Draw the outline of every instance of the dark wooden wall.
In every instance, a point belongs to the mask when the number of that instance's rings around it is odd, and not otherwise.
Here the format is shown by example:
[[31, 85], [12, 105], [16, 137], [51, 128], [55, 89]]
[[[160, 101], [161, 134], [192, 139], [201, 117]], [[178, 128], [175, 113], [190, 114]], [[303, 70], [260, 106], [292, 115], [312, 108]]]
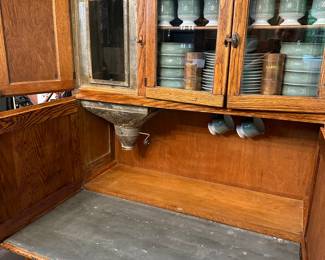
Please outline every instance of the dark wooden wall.
[[113, 159], [108, 124], [101, 119], [84, 112], [75, 99], [71, 98], [47, 104], [30, 107], [19, 110], [0, 113], [0, 226], [0, 241], [13, 233], [39, 216], [45, 213], [59, 203], [68, 198], [80, 189], [85, 178], [94, 174], [100, 169], [95, 166], [108, 165]]
[[[300, 199], [305, 199], [309, 197], [311, 184], [313, 179], [318, 153], [317, 147], [319, 125], [269, 120], [265, 120], [266, 128], [266, 135], [253, 140], [239, 138], [235, 132], [225, 136], [213, 136], [208, 132], [207, 125], [210, 119], [209, 115], [189, 112], [163, 111], [144, 126], [143, 131], [151, 133], [152, 137], [151, 144], [146, 148], [139, 142], [138, 148], [133, 151], [121, 151], [119, 143], [117, 143], [117, 159], [120, 163], [203, 180], [242, 187], [258, 191]], [[237, 124], [241, 118], [236, 118]]]

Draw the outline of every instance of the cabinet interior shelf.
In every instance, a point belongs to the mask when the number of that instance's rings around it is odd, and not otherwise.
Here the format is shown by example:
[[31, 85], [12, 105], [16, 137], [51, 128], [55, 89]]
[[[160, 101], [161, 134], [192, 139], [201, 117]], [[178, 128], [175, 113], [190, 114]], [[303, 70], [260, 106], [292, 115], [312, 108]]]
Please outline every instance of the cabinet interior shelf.
[[192, 27], [184, 26], [186, 27], [180, 26], [158, 26], [158, 29], [163, 30], [181, 31], [187, 31], [204, 30], [217, 30], [218, 28], [218, 26], [196, 26]]
[[117, 165], [91, 181], [85, 185], [85, 188], [92, 191], [136, 201], [155, 206], [176, 211], [187, 214], [201, 217], [226, 224], [231, 225], [296, 241], [300, 239], [303, 228], [303, 201], [259, 192], [240, 188], [183, 177], [155, 171], [123, 165]]
[[255, 26], [249, 26], [248, 29], [251, 30], [256, 29], [256, 30], [260, 29], [267, 30], [276, 30], [280, 29], [284, 30], [289, 29], [320, 29], [324, 28], [325, 30], [325, 25], [288, 25], [284, 26], [280, 25], [257, 25]]

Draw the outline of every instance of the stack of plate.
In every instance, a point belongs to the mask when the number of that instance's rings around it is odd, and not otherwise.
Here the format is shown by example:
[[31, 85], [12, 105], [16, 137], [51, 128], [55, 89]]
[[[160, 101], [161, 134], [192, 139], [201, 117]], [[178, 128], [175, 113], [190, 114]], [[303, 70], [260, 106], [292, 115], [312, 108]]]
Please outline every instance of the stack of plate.
[[203, 69], [202, 78], [202, 88], [203, 90], [212, 92], [214, 84], [214, 78], [215, 60], [215, 55], [216, 55], [214, 51], [204, 52], [205, 62], [205, 68]]
[[285, 69], [284, 79], [282, 91], [282, 95], [289, 96], [316, 96], [318, 89], [318, 84], [320, 77], [320, 73], [322, 61], [323, 45], [314, 43], [288, 42], [282, 42], [281, 53], [287, 54]]
[[186, 53], [193, 51], [193, 44], [189, 43], [162, 42], [160, 47], [159, 60], [159, 67], [158, 71], [159, 75], [158, 82], [159, 86], [163, 87], [178, 88], [184, 88], [184, 66], [185, 60], [184, 58]]
[[244, 94], [259, 94], [261, 90], [261, 83], [262, 79], [263, 67], [264, 57], [265, 53], [247, 53], [245, 54], [244, 65], [243, 76], [241, 86], [241, 93]]

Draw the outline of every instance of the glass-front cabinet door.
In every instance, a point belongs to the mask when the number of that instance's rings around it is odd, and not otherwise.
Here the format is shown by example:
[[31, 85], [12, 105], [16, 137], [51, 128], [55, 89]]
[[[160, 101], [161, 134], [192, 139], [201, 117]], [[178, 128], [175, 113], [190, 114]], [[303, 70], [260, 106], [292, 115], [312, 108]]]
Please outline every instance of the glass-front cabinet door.
[[309, 112], [314, 113], [325, 112], [325, 68], [323, 64], [325, 39], [325, 0], [243, 0], [235, 2], [233, 28], [233, 35], [237, 34], [239, 38], [239, 46], [231, 50], [231, 57], [228, 87], [228, 108], [267, 110]]
[[146, 96], [150, 98], [219, 107], [223, 106], [226, 89], [228, 62], [229, 62], [230, 46], [225, 40], [231, 31], [233, 1], [225, 0], [152, 0], [146, 2], [146, 69], [145, 74]]
[[136, 0], [74, 0], [75, 18], [76, 53], [76, 63], [78, 70], [78, 78], [80, 87], [91, 87], [104, 88], [113, 87], [118, 91], [129, 90], [137, 87], [137, 79], [136, 32], [137, 28], [136, 11]]

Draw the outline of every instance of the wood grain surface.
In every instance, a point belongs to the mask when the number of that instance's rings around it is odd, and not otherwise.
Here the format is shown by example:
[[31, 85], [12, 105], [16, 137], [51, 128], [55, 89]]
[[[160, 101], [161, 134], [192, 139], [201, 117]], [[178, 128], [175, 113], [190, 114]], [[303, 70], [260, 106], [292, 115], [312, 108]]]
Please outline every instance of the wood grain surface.
[[310, 214], [309, 223], [307, 228], [306, 239], [306, 245], [308, 260], [325, 260], [325, 246], [324, 248], [325, 240], [325, 131], [323, 127], [320, 136], [320, 161], [318, 170], [318, 174], [314, 192], [312, 208]]
[[98, 88], [89, 87], [85, 88], [80, 88], [76, 95], [77, 99], [106, 102], [120, 104], [126, 104], [138, 106], [142, 106], [160, 108], [170, 110], [180, 110], [216, 114], [224, 114], [241, 116], [256, 117], [289, 121], [293, 121], [324, 124], [325, 122], [325, 114], [297, 113], [283, 112], [279, 111], [275, 112], [266, 111], [229, 109], [225, 108], [217, 108], [206, 106], [167, 101], [163, 100], [156, 100], [139, 96], [133, 95], [129, 93], [125, 94], [117, 93], [116, 92]]
[[0, 241], [25, 225], [29, 222], [72, 194], [81, 187], [83, 176], [80, 150], [79, 117], [75, 99], [66, 102], [47, 104], [30, 108], [26, 108], [21, 111], [7, 112], [0, 119], [2, 130], [0, 137], [0, 202]]
[[17, 110], [13, 110], [2, 112], [0, 112], [0, 135], [5, 133], [10, 132], [32, 126], [36, 124], [44, 123], [48, 120], [77, 113], [79, 109], [79, 105], [75, 98], [68, 98], [64, 99], [58, 100], [52, 102], [43, 104], [25, 107]]
[[109, 123], [105, 120], [92, 114], [84, 109], [81, 109], [80, 114], [80, 131], [81, 129], [80, 137], [81, 149], [82, 153], [83, 169], [85, 176], [85, 180], [90, 179], [96, 176], [109, 168], [113, 164], [115, 159], [115, 155], [114, 136], [113, 129]]
[[[268, 193], [301, 199], [308, 197], [310, 192], [309, 188], [313, 180], [315, 166], [318, 154], [317, 144], [318, 140], [318, 126], [298, 123], [294, 123], [269, 120], [265, 120], [266, 134], [256, 139], [241, 139], [234, 131], [224, 136], [211, 136], [206, 125], [212, 120], [210, 116], [205, 114], [174, 111], [163, 111], [146, 123], [142, 130], [151, 134], [151, 145], [143, 146], [141, 138], [135, 151], [122, 151], [118, 142], [116, 146], [117, 162], [131, 166], [160, 171], [180, 176], [241, 187]], [[241, 122], [242, 118], [235, 118], [237, 125]]]
[[0, 62], [1, 68], [0, 77], [0, 94], [6, 96], [60, 91], [73, 89], [75, 87], [73, 77], [73, 69], [72, 46], [70, 23], [69, 0], [28, 0], [24, 1], [16, 0], [5, 0], [0, 3], [1, 12], [0, 17], [0, 38]]
[[7, 55], [10, 82], [21, 82], [58, 79], [58, 74], [56, 48], [54, 25], [53, 8], [52, 0], [26, 0], [22, 1], [18, 0], [1, 0], [1, 7]]
[[226, 185], [216, 184], [178, 176], [167, 174], [160, 172], [121, 165], [119, 165], [114, 168], [101, 175], [85, 185], [88, 190], [133, 200], [160, 207], [177, 211], [183, 213], [197, 216], [238, 227], [247, 229], [296, 241], [300, 241], [302, 234], [302, 225], [303, 205], [302, 201], [247, 190]]
[[213, 95], [212, 93], [204, 91], [200, 91], [188, 90], [168, 88], [158, 87], [154, 88], [148, 88], [146, 91], [146, 97], [161, 100], [166, 100], [186, 103], [193, 104], [203, 105], [215, 107], [222, 107], [224, 103], [224, 95]]

